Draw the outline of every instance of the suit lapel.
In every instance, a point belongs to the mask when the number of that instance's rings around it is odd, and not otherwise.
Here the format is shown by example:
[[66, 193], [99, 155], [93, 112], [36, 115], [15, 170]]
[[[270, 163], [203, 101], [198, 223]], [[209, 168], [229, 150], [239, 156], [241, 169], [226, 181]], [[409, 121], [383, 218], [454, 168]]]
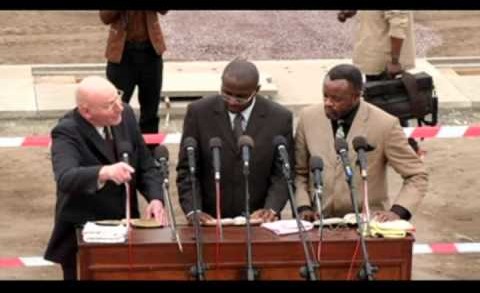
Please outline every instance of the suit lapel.
[[122, 155], [119, 150], [119, 143], [123, 141], [130, 141], [127, 137], [125, 132], [125, 128], [120, 127], [121, 124], [115, 126], [111, 126], [115, 148], [116, 156], [116, 158], [118, 158], [118, 160], [116, 159], [115, 162], [120, 160]]
[[220, 130], [221, 136], [225, 140], [225, 144], [229, 146], [233, 150], [237, 151], [237, 143], [234, 136], [231, 123], [224, 103], [222, 99], [218, 95], [214, 110], [214, 119], [212, 127], [218, 127]]
[[356, 153], [353, 149], [352, 140], [357, 136], [362, 136], [366, 137], [367, 130], [368, 112], [368, 108], [366, 104], [361, 99], [360, 103], [359, 108], [352, 123], [351, 128], [346, 138], [350, 148], [349, 155], [351, 162], [355, 162], [356, 158]]
[[[323, 105], [319, 105], [318, 115], [315, 116], [314, 121], [316, 121], [312, 124], [312, 128], [314, 126], [317, 128], [315, 141], [318, 141], [318, 146], [320, 149], [320, 154], [326, 154], [323, 159], [325, 164], [331, 166], [336, 166], [337, 158], [335, 148], [335, 143], [331, 121], [327, 117], [324, 111]], [[324, 143], [323, 141], [327, 141]]]
[[356, 136], [361, 135], [365, 137], [368, 118], [368, 108], [364, 101], [360, 101], [360, 103], [358, 111], [353, 121], [349, 132], [347, 136], [347, 140], [351, 145], [351, 142]]
[[245, 133], [250, 136], [256, 141], [256, 136], [259, 132], [266, 124], [265, 118], [267, 117], [267, 107], [265, 98], [257, 95], [255, 103], [250, 115], [246, 129]]
[[115, 160], [108, 151], [105, 142], [96, 129], [93, 125], [88, 122], [76, 111], [74, 113], [74, 118], [77, 122], [80, 127], [77, 128], [81, 134], [84, 138], [88, 145], [97, 150], [98, 150], [103, 157], [110, 162], [115, 162]]

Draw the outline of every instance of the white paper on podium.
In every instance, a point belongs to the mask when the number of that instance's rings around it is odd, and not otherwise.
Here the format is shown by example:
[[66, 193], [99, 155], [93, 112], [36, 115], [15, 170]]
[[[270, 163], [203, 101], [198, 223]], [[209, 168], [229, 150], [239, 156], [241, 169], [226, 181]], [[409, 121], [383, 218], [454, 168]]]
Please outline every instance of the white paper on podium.
[[[269, 230], [278, 235], [284, 235], [289, 234], [298, 233], [299, 231], [296, 220], [294, 219], [290, 219], [288, 220], [281, 220], [273, 222], [265, 223], [261, 224], [261, 227], [263, 227]], [[314, 226], [313, 224], [307, 221], [302, 220], [301, 223], [306, 231], [307, 231], [311, 230]]]

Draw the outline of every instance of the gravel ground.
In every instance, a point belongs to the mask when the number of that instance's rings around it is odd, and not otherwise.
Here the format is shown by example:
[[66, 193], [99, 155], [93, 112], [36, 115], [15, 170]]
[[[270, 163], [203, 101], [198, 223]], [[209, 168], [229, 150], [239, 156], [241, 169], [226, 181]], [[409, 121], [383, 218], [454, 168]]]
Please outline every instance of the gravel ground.
[[[241, 53], [244, 57], [257, 60], [274, 59], [306, 59], [329, 58], [347, 58], [351, 57], [354, 28], [354, 21], [350, 20], [343, 24], [338, 22], [335, 11], [191, 11], [174, 11], [161, 18], [168, 45], [168, 50], [165, 57], [171, 60], [229, 60]], [[430, 29], [420, 24], [416, 24], [415, 29], [417, 44], [417, 54], [420, 58], [425, 56], [429, 48], [441, 45], [441, 38]]]
[[[239, 55], [253, 60], [335, 58], [347, 58], [351, 57], [354, 19], [342, 24], [336, 20], [336, 11], [269, 11], [171, 11], [160, 19], [166, 40], [167, 50], [164, 56], [165, 60], [187, 61], [196, 60], [230, 60]], [[79, 63], [103, 63], [106, 39], [108, 34], [108, 26], [102, 24], [98, 16], [98, 11], [0, 11], [0, 63], [6, 64]], [[442, 45], [441, 37], [430, 28], [422, 24], [422, 19], [429, 17], [430, 12], [415, 12], [415, 19], [420, 19], [415, 24], [418, 57], [428, 56], [429, 50]], [[463, 50], [456, 50], [457, 55]]]

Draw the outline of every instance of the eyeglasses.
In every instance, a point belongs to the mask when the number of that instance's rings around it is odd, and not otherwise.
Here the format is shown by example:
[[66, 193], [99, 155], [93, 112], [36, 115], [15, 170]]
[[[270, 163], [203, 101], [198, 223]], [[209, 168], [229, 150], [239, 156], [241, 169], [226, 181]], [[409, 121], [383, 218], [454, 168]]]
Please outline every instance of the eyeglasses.
[[117, 89], [117, 94], [114, 100], [110, 101], [109, 103], [102, 106], [102, 108], [108, 111], [112, 110], [115, 106], [116, 104], [117, 106], [119, 102], [122, 98], [124, 94], [123, 90]]
[[231, 95], [224, 93], [226, 92], [221, 91], [220, 94], [221, 95], [223, 100], [227, 102], [232, 102], [240, 105], [244, 105], [250, 102], [256, 94], [257, 91], [256, 90], [247, 98], [242, 97], [238, 97]]

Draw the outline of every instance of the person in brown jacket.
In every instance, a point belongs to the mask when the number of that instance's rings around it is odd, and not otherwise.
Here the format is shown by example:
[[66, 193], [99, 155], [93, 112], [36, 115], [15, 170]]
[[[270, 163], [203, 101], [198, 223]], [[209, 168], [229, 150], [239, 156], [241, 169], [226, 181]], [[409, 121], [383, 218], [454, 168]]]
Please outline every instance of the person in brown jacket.
[[[162, 55], [166, 49], [163, 35], [160, 25], [157, 11], [117, 11], [105, 10], [100, 12], [100, 18], [102, 22], [110, 27], [105, 56], [108, 62], [106, 72], [107, 78], [119, 89], [123, 91], [122, 101], [129, 103], [135, 86], [138, 85], [138, 99], [140, 107], [140, 119], [139, 124], [142, 133], [158, 133], [159, 123], [158, 111], [162, 86], [163, 64]], [[168, 11], [159, 11], [163, 16]]]
[[[334, 145], [335, 137], [343, 136], [349, 145], [348, 155], [350, 162], [354, 163], [357, 156], [352, 146], [352, 140], [358, 136], [363, 136], [376, 149], [367, 153], [369, 205], [373, 215], [380, 221], [386, 221], [400, 219], [409, 220], [427, 192], [428, 177], [425, 165], [409, 146], [398, 119], [375, 106], [362, 100], [362, 74], [358, 68], [350, 64], [341, 64], [330, 69], [323, 82], [324, 103], [307, 107], [300, 114], [295, 137], [296, 196], [300, 214], [304, 219], [311, 220], [319, 216], [314, 210], [310, 196], [313, 186], [309, 163], [311, 156], [319, 156], [324, 161], [323, 182], [323, 216], [328, 217], [342, 217], [346, 214], [353, 212], [349, 189], [342, 164], [336, 153]], [[402, 187], [395, 196], [388, 194], [387, 173], [387, 166], [391, 166], [403, 179]], [[353, 184], [357, 192], [359, 207], [363, 206], [364, 197], [359, 169], [354, 167]]]

